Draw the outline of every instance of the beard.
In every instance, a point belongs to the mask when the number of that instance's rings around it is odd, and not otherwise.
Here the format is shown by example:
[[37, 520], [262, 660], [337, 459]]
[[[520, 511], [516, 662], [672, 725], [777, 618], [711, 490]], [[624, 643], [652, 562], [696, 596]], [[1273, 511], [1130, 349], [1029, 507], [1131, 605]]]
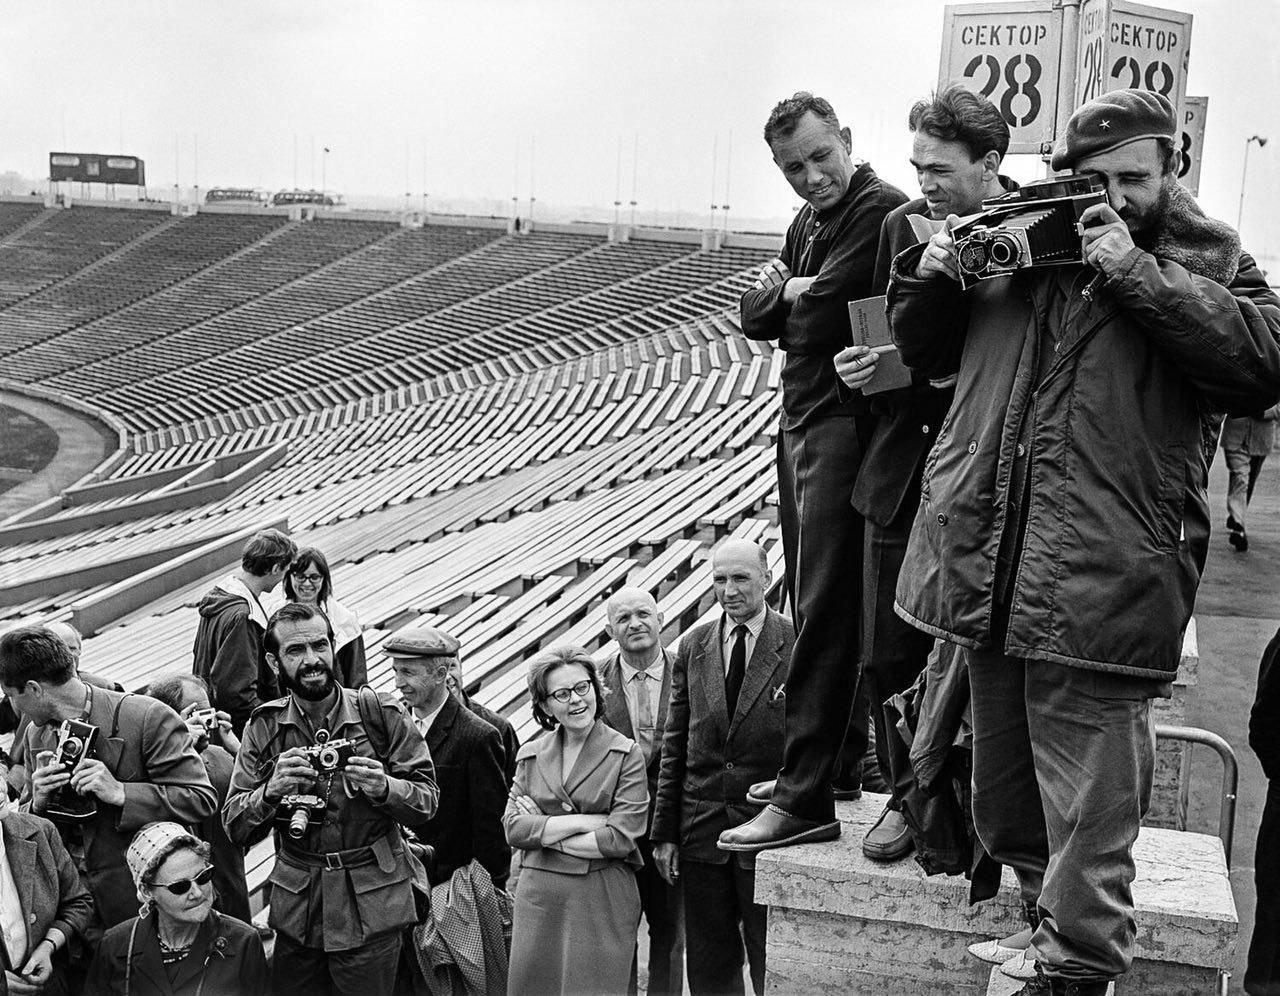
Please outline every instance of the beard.
[[1157, 241], [1163, 225], [1163, 221], [1169, 212], [1172, 196], [1172, 186], [1177, 182], [1172, 174], [1165, 174], [1156, 201], [1149, 207], [1139, 212], [1130, 211], [1128, 204], [1120, 215], [1129, 230], [1135, 245], [1145, 251], [1151, 251]]
[[[282, 667], [279, 672], [279, 679], [282, 687], [305, 701], [322, 701], [331, 695], [336, 687], [336, 680], [333, 668], [324, 664], [302, 667], [291, 677]], [[306, 676], [323, 673], [327, 679], [320, 685], [314, 686], [306, 684], [303, 680]]]

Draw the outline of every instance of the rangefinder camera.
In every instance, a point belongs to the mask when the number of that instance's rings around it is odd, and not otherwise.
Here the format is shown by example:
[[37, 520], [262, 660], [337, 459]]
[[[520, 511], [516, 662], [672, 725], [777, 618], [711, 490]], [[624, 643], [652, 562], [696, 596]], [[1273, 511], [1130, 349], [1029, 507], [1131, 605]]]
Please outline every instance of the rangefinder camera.
[[1007, 275], [1021, 269], [1083, 263], [1081, 215], [1092, 205], [1107, 203], [1105, 187], [1091, 175], [1074, 174], [1058, 178], [1030, 183], [999, 197], [983, 201], [983, 211], [963, 221], [953, 232], [955, 253], [962, 287], [969, 287], [978, 280]]
[[292, 794], [283, 796], [277, 810], [277, 818], [284, 827], [286, 834], [292, 839], [297, 840], [303, 837], [313, 821], [321, 822], [327, 806], [325, 798], [311, 794]]
[[342, 769], [350, 758], [356, 755], [356, 742], [349, 739], [329, 739], [327, 731], [320, 730], [317, 734], [318, 743], [312, 746], [303, 748], [303, 752], [313, 767], [321, 774], [331, 774]]
[[216, 709], [211, 708], [194, 711], [191, 715], [192, 719], [202, 724], [207, 731], [212, 731], [218, 728]]
[[[94, 725], [74, 720], [64, 720], [59, 729], [58, 740], [53, 755], [52, 761], [63, 766], [70, 773], [82, 759], [91, 756], [100, 730]], [[55, 822], [69, 823], [84, 822], [97, 814], [97, 802], [93, 796], [79, 794], [69, 784], [61, 787], [47, 805], [44, 815]]]

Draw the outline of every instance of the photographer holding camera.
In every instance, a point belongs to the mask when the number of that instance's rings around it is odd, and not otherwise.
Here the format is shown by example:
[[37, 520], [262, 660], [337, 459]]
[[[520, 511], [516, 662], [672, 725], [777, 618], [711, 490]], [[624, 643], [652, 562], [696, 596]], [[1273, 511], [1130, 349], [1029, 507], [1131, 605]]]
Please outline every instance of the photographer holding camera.
[[414, 885], [425, 888], [425, 871], [405, 844], [398, 825], [419, 826], [436, 812], [438, 794], [429, 750], [399, 705], [367, 691], [341, 688], [335, 670], [332, 631], [326, 617], [314, 606], [289, 602], [268, 620], [264, 640], [267, 656], [288, 696], [261, 705], [250, 717], [236, 761], [223, 818], [229, 837], [243, 846], [259, 828], [274, 821], [279, 828], [280, 849], [269, 880], [270, 924], [277, 932], [271, 972], [275, 994], [339, 992], [391, 993], [395, 984], [403, 929], [419, 921]]
[[134, 833], [145, 824], [166, 819], [193, 826], [215, 811], [217, 799], [185, 726], [173, 710], [150, 698], [88, 685], [76, 673], [74, 657], [64, 642], [42, 626], [25, 626], [0, 636], [0, 684], [19, 714], [30, 719], [25, 746], [34, 768], [22, 800], [24, 807], [55, 822], [69, 851], [77, 860], [95, 903], [102, 926], [111, 927], [137, 913], [135, 888], [124, 857]]
[[1169, 100], [1147, 91], [1119, 90], [1089, 102], [1075, 112], [1052, 157], [1052, 168], [1086, 174], [1103, 185], [1108, 199], [1081, 212], [1083, 264], [1028, 268], [961, 290], [950, 224], [927, 243], [905, 250], [894, 261], [887, 306], [895, 340], [906, 363], [935, 377], [957, 374], [954, 403], [924, 469], [921, 500], [897, 589], [897, 611], [924, 631], [967, 648], [972, 695], [974, 820], [988, 853], [1017, 872], [1030, 923], [1037, 972], [1024, 991], [1098, 995], [1131, 964], [1135, 937], [1132, 847], [1150, 799], [1154, 761], [1151, 698], [1169, 693], [1206, 554], [1209, 526], [1206, 480], [1220, 412], [1258, 411], [1280, 399], [1280, 303], [1230, 227], [1206, 217], [1176, 179], [1178, 130]]

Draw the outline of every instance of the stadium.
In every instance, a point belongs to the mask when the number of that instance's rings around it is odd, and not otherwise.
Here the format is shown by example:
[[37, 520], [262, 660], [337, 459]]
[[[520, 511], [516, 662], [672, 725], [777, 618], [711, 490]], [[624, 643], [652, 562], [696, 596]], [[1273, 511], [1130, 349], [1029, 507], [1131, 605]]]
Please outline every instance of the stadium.
[[[783, 602], [784, 569], [775, 464], [784, 352], [741, 334], [738, 300], [779, 247], [780, 235], [730, 230], [729, 223], [689, 228], [601, 221], [498, 216], [349, 206], [331, 191], [228, 186], [178, 201], [87, 196], [51, 181], [45, 193], [0, 195], [0, 627], [66, 621], [78, 628], [94, 672], [136, 690], [158, 673], [189, 668], [200, 597], [235, 564], [252, 533], [272, 526], [329, 555], [335, 593], [360, 617], [374, 688], [394, 690], [383, 641], [407, 625], [439, 626], [461, 641], [466, 690], [474, 700], [510, 719], [523, 742], [538, 732], [529, 704], [525, 662], [550, 646], [579, 644], [601, 660], [617, 649], [606, 631], [606, 599], [623, 585], [643, 588], [658, 600], [666, 644], [721, 612], [711, 596], [711, 546], [728, 535], [760, 543], [769, 554], [771, 604]], [[1184, 742], [1162, 742], [1142, 874], [1152, 891], [1139, 896], [1140, 954], [1148, 980], [1179, 978], [1195, 993], [1243, 967], [1253, 886], [1222, 864], [1218, 769], [1202, 772]], [[771, 893], [783, 972], [777, 992], [830, 981], [805, 960], [840, 962], [850, 949], [839, 914], [911, 924], [929, 951], [940, 936], [1000, 933], [992, 915], [925, 922], [941, 896], [963, 896], [962, 880], [939, 886], [912, 870], [883, 876], [839, 858], [778, 866]], [[1183, 668], [1159, 722], [1213, 728], [1245, 753], [1239, 710], [1267, 621], [1277, 615], [1263, 593], [1280, 579], [1268, 554], [1280, 530], [1261, 520], [1255, 535], [1258, 577], [1215, 549], [1196, 616], [1247, 618], [1247, 627], [1188, 633]], [[1197, 665], [1211, 654], [1234, 657], [1227, 679], [1237, 706], [1197, 688]], [[257, 919], [275, 851], [268, 840], [251, 851], [246, 865]], [[859, 837], [878, 810], [870, 801], [840, 811]], [[858, 889], [896, 898], [873, 914], [849, 910]], [[1261, 776], [1248, 758], [1240, 797], [1260, 809]], [[1253, 844], [1257, 813], [1243, 817], [1234, 842], [1239, 863]], [[1276, 511], [1274, 461], [1256, 514]], [[1220, 465], [1212, 481], [1216, 522], [1225, 489]], [[965, 972], [938, 953], [938, 971], [954, 982]], [[787, 891], [839, 897], [807, 904]]]

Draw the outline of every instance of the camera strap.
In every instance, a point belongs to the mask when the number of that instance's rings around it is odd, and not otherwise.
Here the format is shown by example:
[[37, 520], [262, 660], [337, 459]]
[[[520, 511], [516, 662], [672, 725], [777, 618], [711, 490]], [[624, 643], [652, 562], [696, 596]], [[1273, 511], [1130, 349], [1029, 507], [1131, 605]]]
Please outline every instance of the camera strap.
[[357, 690], [358, 709], [368, 738], [378, 760], [386, 763], [390, 737], [380, 699], [375, 689], [370, 684], [364, 684]]

